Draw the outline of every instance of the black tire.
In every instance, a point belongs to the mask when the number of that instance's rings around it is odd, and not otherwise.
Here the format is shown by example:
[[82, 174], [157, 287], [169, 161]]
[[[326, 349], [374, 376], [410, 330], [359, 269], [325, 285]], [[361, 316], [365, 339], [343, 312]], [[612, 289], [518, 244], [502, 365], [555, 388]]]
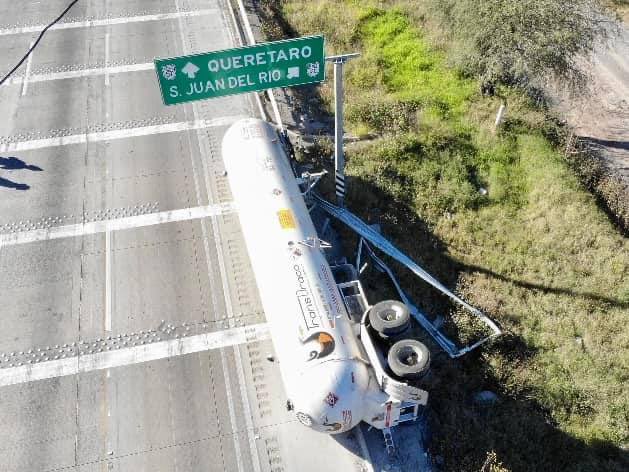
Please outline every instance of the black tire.
[[390, 348], [387, 358], [390, 370], [397, 376], [404, 379], [418, 379], [425, 375], [429, 369], [430, 361], [430, 354], [428, 348], [422, 343], [416, 340], [406, 339], [397, 342]]
[[378, 303], [371, 308], [369, 312], [369, 321], [372, 327], [379, 333], [387, 337], [397, 335], [407, 330], [410, 324], [410, 314], [406, 305], [401, 302], [393, 300], [386, 300]]

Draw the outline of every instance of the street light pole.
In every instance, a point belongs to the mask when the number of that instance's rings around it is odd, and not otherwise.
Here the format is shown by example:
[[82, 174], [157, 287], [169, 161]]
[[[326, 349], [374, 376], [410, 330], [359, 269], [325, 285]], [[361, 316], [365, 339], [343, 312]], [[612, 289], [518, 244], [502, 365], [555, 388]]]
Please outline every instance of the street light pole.
[[343, 138], [344, 134], [343, 123], [343, 104], [344, 100], [343, 79], [343, 66], [348, 60], [359, 56], [358, 52], [357, 53], [346, 54], [326, 57], [326, 61], [333, 62], [334, 66], [335, 115], [335, 136], [334, 149], [335, 171], [335, 179], [336, 199], [338, 206], [343, 207], [345, 196], [345, 175], [344, 171], [345, 163], [343, 149]]

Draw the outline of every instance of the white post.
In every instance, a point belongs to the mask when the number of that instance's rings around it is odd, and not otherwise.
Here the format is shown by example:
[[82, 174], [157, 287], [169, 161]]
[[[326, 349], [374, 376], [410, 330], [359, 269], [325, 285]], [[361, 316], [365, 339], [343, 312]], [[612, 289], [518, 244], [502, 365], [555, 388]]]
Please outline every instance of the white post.
[[495, 122], [495, 129], [499, 129], [498, 128], [503, 120], [506, 112], [506, 104], [502, 103], [498, 111]]
[[327, 61], [331, 61], [334, 65], [335, 114], [335, 138], [334, 149], [335, 171], [335, 179], [336, 199], [338, 206], [343, 207], [345, 195], [345, 178], [344, 169], [345, 165], [343, 149], [343, 138], [344, 134], [343, 123], [343, 104], [344, 100], [343, 81], [343, 64], [350, 59], [359, 55], [356, 53], [325, 57]]
[[335, 101], [335, 144], [334, 148], [335, 170], [335, 183], [337, 204], [342, 207], [344, 206], [345, 188], [345, 181], [344, 168], [345, 164], [343, 150], [343, 134], [344, 136], [343, 121], [343, 59], [337, 59], [334, 63], [334, 79]]

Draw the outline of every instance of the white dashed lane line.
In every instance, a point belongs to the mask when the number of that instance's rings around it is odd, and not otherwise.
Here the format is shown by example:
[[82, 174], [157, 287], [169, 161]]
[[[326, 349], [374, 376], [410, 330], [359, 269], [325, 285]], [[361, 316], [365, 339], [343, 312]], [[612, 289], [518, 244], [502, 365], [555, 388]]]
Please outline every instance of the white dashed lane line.
[[72, 237], [77, 237], [94, 234], [143, 227], [166, 223], [192, 220], [231, 213], [235, 211], [234, 203], [224, 203], [211, 205], [195, 207], [159, 212], [106, 220], [59, 226], [50, 228], [29, 230], [4, 234], [0, 234], [0, 247], [4, 247], [41, 241]]
[[84, 133], [72, 135], [13, 142], [0, 144], [0, 153], [12, 152], [16, 152], [76, 144], [84, 144], [90, 142], [98, 142], [160, 134], [196, 130], [223, 126], [227, 126], [240, 119], [245, 118], [244, 116], [234, 116], [214, 119], [205, 119], [156, 125], [99, 132]]
[[[117, 74], [151, 70], [155, 69], [153, 63], [140, 63], [134, 64], [112, 66], [100, 68], [93, 68], [78, 70], [55, 72], [43, 74], [31, 74], [28, 78], [28, 82], [32, 83], [56, 80], [70, 79], [100, 76], [109, 76]], [[7, 84], [21, 84], [25, 79], [22, 77], [14, 77]]]
[[[158, 21], [220, 14], [219, 9], [199, 9], [199, 10], [157, 14], [98, 19], [72, 22], [58, 23], [52, 26], [48, 31], [114, 25], [142, 22]], [[44, 29], [47, 25], [35, 25], [30, 26], [7, 28], [0, 29], [0, 36], [33, 33], [38, 33]]]
[[[105, 64], [109, 63], [110, 53], [110, 34], [108, 31], [105, 35]], [[105, 84], [107, 87], [110, 86], [110, 77], [108, 72], [106, 72], [105, 75]]]

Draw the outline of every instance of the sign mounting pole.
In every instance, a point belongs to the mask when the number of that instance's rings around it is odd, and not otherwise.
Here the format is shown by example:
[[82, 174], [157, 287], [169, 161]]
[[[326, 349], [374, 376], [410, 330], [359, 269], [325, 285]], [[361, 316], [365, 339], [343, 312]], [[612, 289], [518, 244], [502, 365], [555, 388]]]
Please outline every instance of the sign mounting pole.
[[343, 149], [343, 137], [344, 133], [343, 124], [343, 105], [344, 101], [343, 78], [343, 65], [349, 60], [359, 56], [359, 53], [352, 53], [343, 55], [327, 56], [325, 60], [334, 63], [334, 80], [335, 102], [335, 141], [334, 150], [335, 172], [335, 179], [336, 199], [338, 206], [343, 207], [345, 196], [345, 178], [344, 169], [345, 165]]

